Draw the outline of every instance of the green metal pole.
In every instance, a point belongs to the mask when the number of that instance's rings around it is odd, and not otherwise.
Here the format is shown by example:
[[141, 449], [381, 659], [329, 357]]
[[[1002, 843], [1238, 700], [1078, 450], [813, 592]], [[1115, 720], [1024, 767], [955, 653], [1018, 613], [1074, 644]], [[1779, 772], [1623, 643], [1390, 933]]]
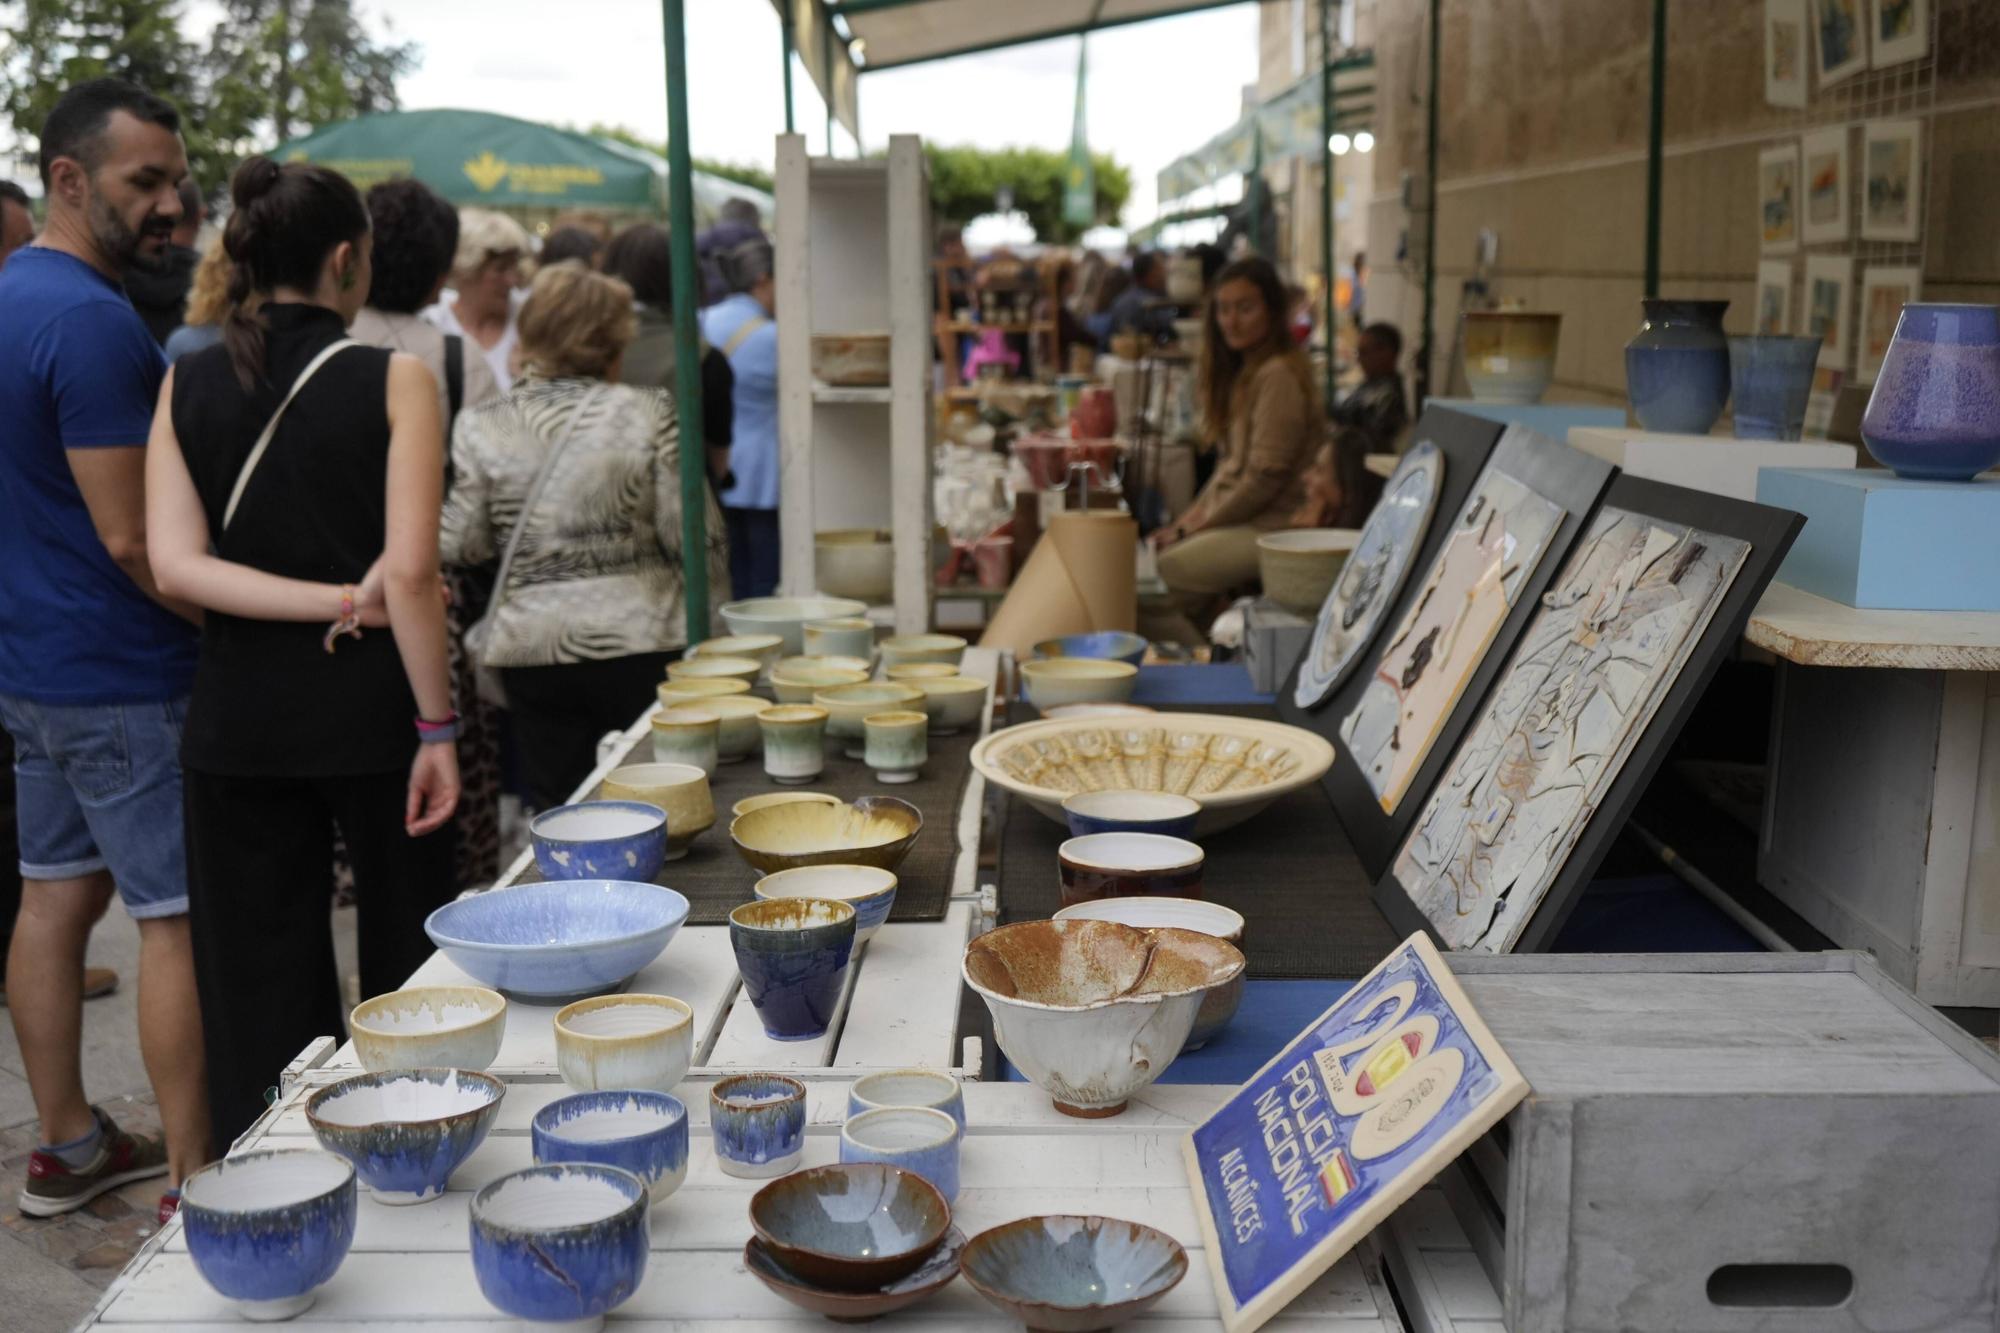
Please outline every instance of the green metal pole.
[[1651, 60], [1651, 87], [1647, 171], [1647, 196], [1645, 228], [1644, 295], [1649, 298], [1658, 298], [1660, 283], [1660, 254], [1662, 199], [1663, 130], [1666, 68], [1667, 16], [1666, 0], [1654, 0]]
[[707, 481], [703, 438], [699, 342], [696, 320], [700, 289], [696, 266], [689, 119], [686, 92], [687, 55], [683, 0], [662, 0], [668, 105], [669, 221], [675, 343], [675, 395], [680, 426], [679, 460], [682, 519], [682, 564], [688, 645], [692, 647], [707, 638], [710, 617], [706, 519]]
[[1429, 13], [1428, 89], [1426, 111], [1427, 131], [1425, 188], [1426, 204], [1424, 255], [1425, 266], [1421, 341], [1422, 358], [1417, 370], [1419, 410], [1430, 395], [1435, 331], [1436, 221], [1438, 205], [1437, 172], [1440, 75], [1439, 70], [1439, 50], [1441, 43], [1441, 0], [1430, 0]]
[[795, 39], [792, 19], [788, 13], [781, 17], [781, 38], [782, 44], [785, 127], [787, 135], [795, 132], [794, 113], [794, 98], [792, 69]]
[[1330, 144], [1334, 123], [1333, 98], [1333, 32], [1330, 21], [1330, 0], [1320, 0], [1319, 9], [1322, 51], [1322, 109], [1320, 139], [1323, 184], [1321, 253], [1324, 288], [1324, 332], [1325, 354], [1323, 406], [1330, 411], [1336, 395], [1336, 320], [1337, 316], [1335, 250], [1335, 160]]

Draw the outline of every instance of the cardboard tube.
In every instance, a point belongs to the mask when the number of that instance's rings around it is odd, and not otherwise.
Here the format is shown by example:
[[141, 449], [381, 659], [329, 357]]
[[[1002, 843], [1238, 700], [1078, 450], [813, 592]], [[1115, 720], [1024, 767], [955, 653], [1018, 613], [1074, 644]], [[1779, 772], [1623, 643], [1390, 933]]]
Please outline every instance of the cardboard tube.
[[1109, 629], [1133, 630], [1136, 626], [1135, 558], [1138, 526], [1127, 514], [1078, 513], [1055, 515], [981, 637], [981, 646], [1012, 649], [1020, 657], [1031, 656], [1034, 643], [1051, 637]]

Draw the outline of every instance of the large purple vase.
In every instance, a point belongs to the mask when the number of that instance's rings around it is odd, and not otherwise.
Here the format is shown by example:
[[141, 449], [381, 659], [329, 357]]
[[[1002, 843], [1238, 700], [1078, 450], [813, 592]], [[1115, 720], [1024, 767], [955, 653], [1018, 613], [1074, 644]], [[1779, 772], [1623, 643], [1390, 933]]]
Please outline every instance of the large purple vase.
[[1728, 301], [1645, 299], [1643, 328], [1625, 347], [1629, 400], [1642, 428], [1651, 431], [1705, 435], [1720, 415], [1731, 391], [1728, 344], [1720, 323]]
[[1875, 459], [1905, 478], [1964, 481], [2000, 462], [2000, 307], [1990, 305], [1911, 303], [1903, 306], [1895, 333], [1880, 369], [1861, 423], [1862, 438]]

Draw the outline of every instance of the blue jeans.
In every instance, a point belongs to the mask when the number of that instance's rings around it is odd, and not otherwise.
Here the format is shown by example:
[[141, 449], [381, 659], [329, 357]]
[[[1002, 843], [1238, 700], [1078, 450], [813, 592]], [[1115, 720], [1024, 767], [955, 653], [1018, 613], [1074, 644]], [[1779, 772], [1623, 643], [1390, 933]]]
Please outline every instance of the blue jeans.
[[728, 535], [732, 598], [738, 600], [772, 595], [777, 589], [780, 573], [779, 510], [773, 509], [724, 507], [724, 514]]

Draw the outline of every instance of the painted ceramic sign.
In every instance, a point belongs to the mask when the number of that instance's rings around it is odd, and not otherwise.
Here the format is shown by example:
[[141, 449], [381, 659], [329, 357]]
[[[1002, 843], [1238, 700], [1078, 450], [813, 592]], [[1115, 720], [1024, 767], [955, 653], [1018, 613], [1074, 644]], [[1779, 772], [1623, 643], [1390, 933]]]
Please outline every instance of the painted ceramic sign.
[[1402, 944], [1252, 1078], [1187, 1140], [1184, 1149], [1222, 1320], [1230, 1333], [1248, 1333], [1274, 1316], [1524, 1097], [1529, 1086], [1486, 1027], [1426, 936], [1418, 933]]
[[1443, 484], [1445, 458], [1434, 442], [1422, 439], [1405, 454], [1386, 485], [1336, 583], [1323, 604], [1301, 663], [1294, 691], [1294, 703], [1301, 708], [1317, 707], [1333, 694], [1345, 680], [1401, 590], [1424, 539]]

